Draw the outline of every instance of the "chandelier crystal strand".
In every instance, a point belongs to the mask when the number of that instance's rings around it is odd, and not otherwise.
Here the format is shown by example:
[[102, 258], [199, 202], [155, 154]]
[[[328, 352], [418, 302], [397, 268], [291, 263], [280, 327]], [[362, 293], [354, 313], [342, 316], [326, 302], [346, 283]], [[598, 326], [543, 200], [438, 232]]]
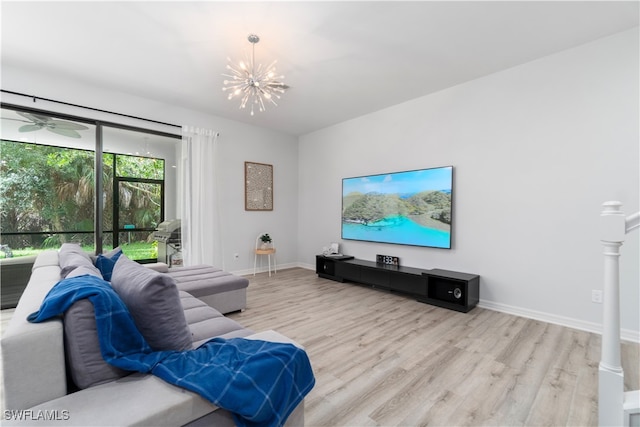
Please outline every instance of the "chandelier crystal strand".
[[252, 50], [251, 57], [239, 62], [237, 66], [234, 66], [230, 58], [227, 58], [229, 62], [226, 68], [231, 73], [222, 75], [232, 80], [224, 80], [224, 84], [223, 91], [230, 91], [228, 98], [230, 100], [236, 97], [240, 97], [240, 109], [245, 109], [249, 103], [252, 117], [254, 114], [254, 108], [256, 108], [261, 112], [266, 111], [266, 104], [270, 103], [277, 107], [276, 99], [280, 99], [280, 94], [284, 93], [287, 86], [281, 81], [285, 76], [276, 76], [276, 60], [266, 67], [259, 63], [256, 67], [255, 58], [255, 44], [259, 42], [259, 36], [252, 34], [248, 36], [249, 43], [252, 43]]

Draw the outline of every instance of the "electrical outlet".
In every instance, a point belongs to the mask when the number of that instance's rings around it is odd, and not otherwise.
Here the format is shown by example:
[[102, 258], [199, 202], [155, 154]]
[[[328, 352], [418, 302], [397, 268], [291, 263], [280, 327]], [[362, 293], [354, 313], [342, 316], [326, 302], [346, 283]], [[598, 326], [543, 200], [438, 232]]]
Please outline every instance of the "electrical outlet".
[[595, 303], [602, 303], [603, 301], [603, 295], [601, 290], [592, 290], [592, 302]]
[[234, 260], [238, 260], [239, 259], [239, 255], [238, 253], [234, 253]]

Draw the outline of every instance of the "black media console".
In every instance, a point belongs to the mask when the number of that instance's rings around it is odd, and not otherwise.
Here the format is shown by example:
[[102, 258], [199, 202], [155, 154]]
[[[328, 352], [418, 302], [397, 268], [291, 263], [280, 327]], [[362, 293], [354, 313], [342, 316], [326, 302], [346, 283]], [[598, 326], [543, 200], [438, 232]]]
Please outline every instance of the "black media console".
[[437, 269], [427, 270], [409, 267], [381, 264], [374, 262], [356, 259], [349, 256], [330, 257], [321, 255], [316, 255], [316, 273], [320, 277], [341, 282], [350, 281], [409, 295], [422, 302], [466, 313], [476, 306], [479, 300], [479, 275]]

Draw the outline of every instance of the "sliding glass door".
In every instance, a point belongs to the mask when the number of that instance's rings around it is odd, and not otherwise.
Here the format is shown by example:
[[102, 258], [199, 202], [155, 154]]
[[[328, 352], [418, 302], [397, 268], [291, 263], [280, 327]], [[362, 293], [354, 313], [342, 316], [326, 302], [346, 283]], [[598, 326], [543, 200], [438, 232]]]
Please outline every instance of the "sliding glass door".
[[[104, 212], [104, 216], [112, 226], [110, 231], [105, 229], [105, 243], [110, 242], [112, 247], [120, 246], [129, 258], [142, 261], [155, 261], [157, 257], [157, 243], [153, 237], [153, 233], [165, 216], [165, 160], [157, 157], [141, 157], [138, 150], [135, 154], [104, 154], [105, 159], [110, 156], [109, 163], [111, 167], [108, 181], [114, 184], [108, 186], [112, 189], [107, 197], [108, 202]], [[112, 136], [112, 129], [107, 129], [105, 134]], [[145, 155], [153, 155], [152, 151], [146, 151]], [[122, 137], [124, 132], [120, 130], [117, 134]], [[112, 138], [106, 138], [110, 142]]]

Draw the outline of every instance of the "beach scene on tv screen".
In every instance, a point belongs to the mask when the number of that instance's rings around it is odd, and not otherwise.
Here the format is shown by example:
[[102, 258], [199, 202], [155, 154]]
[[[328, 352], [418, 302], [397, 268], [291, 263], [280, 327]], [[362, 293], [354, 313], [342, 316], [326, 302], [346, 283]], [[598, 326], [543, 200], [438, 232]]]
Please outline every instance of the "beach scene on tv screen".
[[436, 168], [350, 178], [343, 179], [342, 238], [347, 239], [443, 248], [451, 248], [452, 167]]

